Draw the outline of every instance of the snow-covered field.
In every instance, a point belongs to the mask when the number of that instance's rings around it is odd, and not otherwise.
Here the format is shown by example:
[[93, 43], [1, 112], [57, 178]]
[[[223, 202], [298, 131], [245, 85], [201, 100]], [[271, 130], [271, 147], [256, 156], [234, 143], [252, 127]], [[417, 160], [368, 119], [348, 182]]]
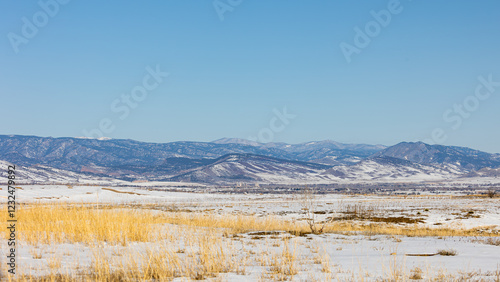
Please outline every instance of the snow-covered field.
[[[304, 281], [404, 281], [424, 279], [421, 281], [498, 281], [500, 274], [500, 198], [475, 197], [451, 193], [444, 195], [394, 196], [328, 194], [324, 195], [232, 194], [181, 192], [168, 192], [163, 189], [140, 185], [133, 187], [25, 185], [18, 189], [16, 198], [21, 204], [46, 203], [60, 203], [102, 205], [110, 204], [118, 205], [122, 208], [139, 207], [154, 209], [154, 213], [177, 214], [189, 216], [201, 215], [216, 218], [231, 216], [246, 216], [258, 219], [273, 218], [297, 224], [313, 221], [321, 226], [326, 220], [332, 224], [341, 222], [355, 226], [364, 226], [364, 231], [293, 235], [279, 230], [263, 232], [256, 230], [227, 234], [222, 227], [210, 231], [238, 264], [238, 268], [229, 268], [227, 272], [200, 278], [221, 281], [256, 281], [281, 280]], [[96, 247], [81, 243], [65, 243], [34, 245], [21, 243], [18, 252], [19, 263], [18, 268], [24, 274], [41, 276], [56, 272], [67, 274], [90, 268], [95, 259]], [[206, 227], [187, 227], [180, 224], [164, 224], [161, 228], [170, 236], [151, 242], [130, 242], [124, 245], [99, 242], [99, 249], [107, 261], [119, 262], [157, 248], [173, 251], [180, 260], [196, 257], [201, 252], [188, 234], [195, 232], [209, 232]], [[421, 228], [451, 230], [474, 230], [473, 236], [410, 236], [372, 231], [365, 226], [379, 224], [403, 229]], [[181, 281], [197, 278], [180, 276], [174, 279]], [[2, 257], [7, 251], [7, 245], [2, 243]], [[438, 254], [439, 250], [447, 250], [450, 255]], [[19, 218], [19, 226], [24, 220]]]

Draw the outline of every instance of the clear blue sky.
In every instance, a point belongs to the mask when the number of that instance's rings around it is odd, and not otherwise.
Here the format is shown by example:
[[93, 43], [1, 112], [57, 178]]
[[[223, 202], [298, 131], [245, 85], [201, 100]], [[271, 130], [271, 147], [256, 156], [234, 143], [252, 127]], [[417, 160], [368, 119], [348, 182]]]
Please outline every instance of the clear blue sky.
[[[0, 134], [18, 134], [48, 136], [83, 136], [83, 130], [97, 129], [104, 118], [108, 132], [105, 136], [155, 142], [165, 142], [182, 140], [209, 141], [223, 137], [248, 138], [266, 130], [275, 115], [273, 108], [281, 111], [284, 107], [295, 116], [283, 129], [280, 119], [274, 123], [272, 140], [292, 143], [328, 139], [348, 143], [374, 143], [390, 145], [403, 141], [426, 140], [437, 127], [448, 137], [437, 143], [466, 146], [490, 152], [500, 152], [500, 87], [494, 86], [490, 96], [482, 100], [472, 97], [479, 84], [478, 76], [500, 82], [500, 2], [496, 0], [484, 1], [401, 1], [387, 25], [373, 31], [371, 41], [347, 61], [340, 47], [341, 42], [355, 46], [356, 26], [363, 30], [375, 19], [371, 12], [387, 10], [392, 1], [282, 1], [244, 0], [220, 17], [211, 1], [119, 1], [73, 0], [66, 4], [48, 5], [46, 13], [38, 1], [0, 1], [0, 90], [3, 121], [0, 125]], [[142, 100], [128, 113], [111, 110], [112, 102], [142, 85], [149, 65], [152, 69], [157, 67], [170, 74]], [[469, 103], [462, 117], [452, 108], [465, 102]], [[238, 4], [235, 0], [220, 0], [219, 5]], [[36, 22], [40, 26], [35, 33], [28, 27]], [[449, 108], [448, 122], [442, 116]]]

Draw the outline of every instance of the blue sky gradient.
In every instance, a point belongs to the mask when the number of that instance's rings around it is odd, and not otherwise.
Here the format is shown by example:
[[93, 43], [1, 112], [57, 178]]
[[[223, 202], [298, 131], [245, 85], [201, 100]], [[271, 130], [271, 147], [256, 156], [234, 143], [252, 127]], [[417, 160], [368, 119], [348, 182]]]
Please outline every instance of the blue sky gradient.
[[[0, 90], [3, 119], [0, 133], [48, 136], [82, 136], [86, 130], [98, 129], [104, 118], [108, 131], [105, 136], [155, 142], [167, 142], [180, 140], [209, 141], [224, 137], [249, 138], [270, 127], [270, 121], [285, 107], [294, 118], [273, 132], [271, 140], [292, 143], [328, 139], [346, 143], [364, 143], [392, 145], [401, 141], [427, 140], [448, 145], [466, 146], [490, 152], [500, 152], [500, 87], [494, 84], [487, 98], [473, 100], [480, 77], [500, 82], [500, 1], [305, 1], [221, 0], [217, 3], [231, 7], [220, 19], [212, 1], [68, 1], [42, 0], [38, 1], [0, 1]], [[143, 83], [148, 67], [170, 73], [122, 119], [111, 107], [112, 103]], [[371, 12], [387, 11], [389, 5], [398, 5], [400, 12], [391, 16], [390, 22], [370, 38], [370, 43], [347, 61], [340, 47], [342, 42], [355, 46], [356, 27], [364, 30], [367, 24], [375, 20]], [[46, 3], [57, 3], [58, 9], [36, 33], [22, 43], [12, 44], [13, 36], [23, 37], [24, 17], [33, 24]], [[457, 113], [455, 105], [465, 107], [465, 113]]]

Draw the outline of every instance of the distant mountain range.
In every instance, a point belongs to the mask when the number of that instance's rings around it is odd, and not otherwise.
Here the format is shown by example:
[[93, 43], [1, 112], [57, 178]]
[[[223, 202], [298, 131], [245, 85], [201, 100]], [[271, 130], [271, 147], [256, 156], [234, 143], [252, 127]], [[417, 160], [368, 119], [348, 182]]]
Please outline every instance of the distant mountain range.
[[419, 142], [403, 142], [390, 147], [379, 145], [355, 144], [344, 144], [328, 140], [298, 144], [274, 143], [264, 144], [242, 139], [225, 138], [210, 142], [192, 142], [150, 143], [131, 140], [111, 139], [59, 138], [9, 135], [0, 135], [0, 164], [12, 163], [19, 167], [19, 174], [25, 177], [25, 182], [45, 182], [49, 181], [68, 182], [89, 181], [93, 179], [109, 180], [176, 181], [212, 184], [233, 184], [237, 182], [266, 183], [338, 183], [360, 181], [420, 181], [454, 179], [460, 177], [497, 177], [500, 166], [500, 154], [491, 154], [467, 148], [437, 145], [430, 145]]
[[478, 170], [487, 167], [493, 168], [500, 165], [500, 154], [491, 154], [463, 147], [436, 145], [430, 145], [420, 142], [413, 143], [407, 142], [403, 142], [393, 146], [392, 146], [374, 154], [373, 157], [383, 156], [384, 157], [390, 157], [402, 159], [412, 162], [427, 165], [433, 165], [448, 164], [455, 165], [466, 170]]

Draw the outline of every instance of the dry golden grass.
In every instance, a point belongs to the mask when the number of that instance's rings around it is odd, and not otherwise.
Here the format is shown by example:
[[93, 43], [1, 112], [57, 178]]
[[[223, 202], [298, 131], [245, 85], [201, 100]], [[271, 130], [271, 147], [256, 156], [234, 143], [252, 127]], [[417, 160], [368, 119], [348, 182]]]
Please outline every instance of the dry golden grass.
[[320, 258], [321, 267], [321, 271], [325, 273], [331, 273], [330, 256], [325, 252]]
[[[148, 206], [132, 209], [126, 206], [102, 206], [78, 204], [48, 204], [36, 203], [20, 206], [17, 212], [18, 222], [18, 240], [36, 248], [40, 245], [49, 245], [67, 243], [82, 243], [93, 250], [92, 263], [91, 267], [79, 271], [78, 275], [61, 273], [61, 257], [43, 254], [43, 259], [47, 258], [47, 267], [52, 271], [48, 276], [34, 277], [29, 275], [17, 277], [17, 281], [135, 281], [170, 280], [177, 277], [183, 277], [196, 280], [209, 278], [225, 272], [245, 273], [246, 262], [245, 256], [237, 252], [232, 240], [235, 235], [252, 231], [283, 231], [299, 236], [311, 233], [310, 227], [305, 221], [294, 221], [274, 216], [261, 218], [253, 216], [177, 211], [170, 209], [166, 212], [157, 206]], [[480, 229], [445, 228], [441, 227], [432, 228], [419, 225], [399, 225], [388, 223], [377, 223], [365, 224], [352, 221], [335, 221], [325, 225], [324, 233], [348, 233], [357, 232], [372, 235], [380, 234], [408, 236], [488, 236]], [[295, 246], [291, 246], [290, 240], [286, 238], [278, 253], [271, 254], [262, 252], [259, 262], [267, 267], [268, 273], [273, 279], [286, 280], [298, 273], [299, 261]], [[104, 246], [127, 246], [131, 243], [163, 242], [153, 246], [145, 245], [146, 250], [140, 253], [133, 253], [129, 250], [113, 257], [109, 252], [103, 252]], [[318, 259], [323, 273], [330, 273], [330, 259], [326, 254]], [[392, 277], [401, 277], [397, 266], [393, 266], [390, 272]], [[36, 259], [42, 258], [42, 251], [38, 249], [30, 253]], [[6, 220], [6, 213], [0, 213], [1, 220]], [[5, 228], [2, 232], [4, 239], [8, 234]]]
[[[94, 205], [72, 204], [39, 204], [23, 205], [18, 209], [17, 214], [20, 223], [18, 227], [18, 239], [32, 245], [62, 243], [79, 243], [92, 244], [96, 242], [103, 242], [126, 245], [130, 242], [148, 242], [169, 236], [160, 232], [164, 224], [173, 224], [183, 226], [217, 228], [224, 229], [225, 234], [235, 234], [253, 231], [286, 231], [293, 235], [302, 235], [312, 233], [307, 223], [287, 220], [274, 216], [270, 216], [263, 218], [241, 215], [218, 215], [209, 213], [163, 212], [141, 209], [132, 209], [121, 206], [107, 206], [98, 208]], [[371, 235], [396, 235], [422, 237], [429, 236], [497, 236], [500, 234], [491, 234], [479, 228], [470, 229], [441, 227], [427, 227], [416, 224], [410, 225], [401, 225], [386, 223], [357, 223], [353, 221], [337, 221], [327, 224], [324, 228], [324, 233], [341, 233], [345, 234], [356, 232]], [[0, 220], [6, 221], [6, 213], [0, 213]], [[2, 235], [6, 238], [8, 230], [4, 229]]]
[[437, 251], [437, 255], [438, 254], [442, 256], [455, 256], [459, 253], [456, 250], [452, 249], [441, 249]]
[[211, 231], [207, 231], [197, 236], [185, 236], [184, 238], [189, 245], [188, 250], [180, 253], [165, 245], [147, 250], [144, 255], [138, 254], [129, 255], [127, 265], [119, 265], [118, 269], [134, 270], [127, 273], [116, 271], [111, 271], [112, 267], [106, 266], [103, 270], [98, 267], [103, 265], [102, 260], [108, 261], [104, 255], [96, 256], [94, 271], [94, 279], [100, 281], [108, 281], [101, 279], [114, 276], [121, 276], [124, 280], [161, 281], [170, 280], [176, 277], [188, 277], [195, 280], [204, 279], [210, 277], [215, 277], [218, 273], [233, 272], [240, 273], [242, 268], [242, 261], [238, 258], [233, 246], [229, 245], [223, 241], [221, 236]]
[[[75, 243], [80, 242], [88, 244], [96, 242], [107, 242], [111, 244], [125, 244], [131, 241], [144, 242], [148, 242], [155, 239], [153, 235], [157, 235], [154, 229], [156, 224], [166, 223], [162, 217], [146, 211], [117, 208], [105, 208], [98, 209], [94, 206], [82, 205], [56, 204], [33, 204], [20, 207], [17, 212], [18, 222], [18, 240], [25, 242], [32, 245], [62, 243], [66, 242], [71, 243]], [[4, 239], [7, 234], [4, 229]], [[1, 213], [4, 218], [6, 213]]]
[[[210, 214], [190, 213], [170, 213], [165, 215], [167, 222], [173, 224], [203, 227], [207, 227], [224, 228], [228, 234], [235, 234], [256, 231], [285, 231], [291, 234], [300, 236], [306, 234], [310, 234], [311, 230], [307, 223], [303, 222], [291, 221], [271, 216], [260, 218], [250, 216], [238, 215], [224, 215], [222, 216]], [[386, 223], [357, 223], [353, 221], [340, 221], [328, 223], [324, 228], [323, 233], [339, 233], [346, 234], [356, 232], [371, 235], [384, 235], [420, 237], [435, 236], [499, 236], [500, 234], [490, 233], [484, 232], [484, 228], [477, 228], [467, 229], [463, 228], [433, 227], [422, 226], [417, 224], [407, 225], [401, 225]]]
[[270, 268], [268, 274], [273, 280], [282, 281], [286, 281], [292, 276], [298, 274], [297, 257], [297, 248], [295, 244], [292, 249], [290, 245], [289, 239], [284, 240], [284, 246], [282, 252], [274, 255], [270, 259], [269, 264]]
[[411, 273], [409, 277], [407, 277], [411, 280], [418, 280], [423, 279], [422, 273], [424, 272], [418, 267], [414, 267], [411, 271]]
[[30, 254], [31, 254], [33, 259], [41, 259], [43, 255], [42, 250], [36, 248], [32, 248], [31, 250], [30, 248]]
[[15, 279], [9, 275], [10, 281], [169, 281], [178, 277], [189, 278], [193, 280], [199, 280], [214, 277], [221, 273], [232, 272], [239, 274], [245, 273], [245, 260], [239, 257], [234, 247], [223, 240], [221, 234], [210, 230], [199, 233], [187, 233], [181, 237], [177, 238], [179, 243], [184, 243], [188, 245], [185, 252], [178, 253], [170, 243], [163, 243], [158, 246], [147, 247], [142, 251], [127, 250], [119, 258], [114, 258], [110, 252], [106, 252], [104, 245], [98, 244], [91, 246], [92, 254], [91, 266], [71, 274], [61, 271], [61, 257], [53, 256], [47, 260], [47, 266], [50, 270], [50, 274], [43, 276], [22, 275]]
[[48, 267], [52, 270], [55, 270], [60, 268], [61, 266], [61, 262], [62, 262], [61, 258], [57, 256], [53, 256], [48, 259], [47, 260]]

